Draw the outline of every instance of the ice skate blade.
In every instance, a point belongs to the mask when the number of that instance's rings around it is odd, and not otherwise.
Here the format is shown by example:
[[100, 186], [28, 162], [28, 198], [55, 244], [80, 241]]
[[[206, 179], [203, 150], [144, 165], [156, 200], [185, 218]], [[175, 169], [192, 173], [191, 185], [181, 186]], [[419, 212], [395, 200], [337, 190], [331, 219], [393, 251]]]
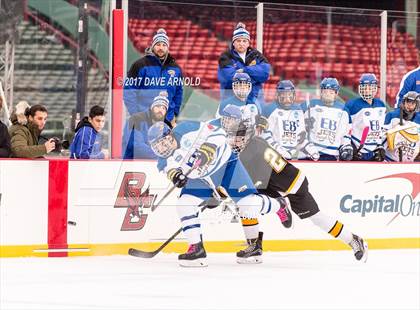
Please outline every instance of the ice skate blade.
[[263, 262], [262, 257], [263, 256], [252, 256], [247, 258], [237, 257], [237, 263], [240, 264], [261, 264]]
[[206, 259], [202, 258], [198, 259], [192, 260], [179, 260], [179, 265], [182, 267], [207, 267], [208, 265]]

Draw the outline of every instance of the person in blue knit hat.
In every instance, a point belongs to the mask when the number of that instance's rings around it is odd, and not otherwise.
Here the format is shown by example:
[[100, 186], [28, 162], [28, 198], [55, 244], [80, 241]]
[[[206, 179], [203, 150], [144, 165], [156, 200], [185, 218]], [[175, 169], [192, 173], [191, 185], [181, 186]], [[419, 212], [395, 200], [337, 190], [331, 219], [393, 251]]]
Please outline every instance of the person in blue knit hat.
[[166, 91], [162, 91], [159, 95], [154, 98], [149, 110], [133, 114], [129, 119], [124, 129], [123, 140], [123, 150], [124, 152], [123, 159], [156, 159], [157, 157], [153, 151], [148, 141], [148, 131], [151, 126], [157, 122], [166, 120], [165, 118], [169, 104]]
[[173, 57], [169, 52], [170, 40], [165, 30], [161, 27], [153, 37], [150, 47], [145, 50], [145, 56], [133, 63], [124, 82], [124, 103], [130, 115], [141, 112], [148, 111], [155, 97], [162, 91], [166, 91], [169, 103], [165, 121], [168, 125], [175, 126], [175, 120], [180, 111], [183, 96], [182, 73], [181, 69]]
[[238, 23], [233, 33], [231, 47], [219, 57], [218, 78], [220, 84], [222, 100], [232, 95], [232, 88], [233, 76], [237, 73], [245, 72], [251, 77], [252, 85], [252, 90], [248, 97], [248, 101], [255, 102], [258, 98], [262, 103], [263, 97], [263, 92], [262, 87], [264, 82], [268, 81], [270, 70], [270, 65], [266, 57], [256, 49], [250, 46], [250, 34], [243, 23]]

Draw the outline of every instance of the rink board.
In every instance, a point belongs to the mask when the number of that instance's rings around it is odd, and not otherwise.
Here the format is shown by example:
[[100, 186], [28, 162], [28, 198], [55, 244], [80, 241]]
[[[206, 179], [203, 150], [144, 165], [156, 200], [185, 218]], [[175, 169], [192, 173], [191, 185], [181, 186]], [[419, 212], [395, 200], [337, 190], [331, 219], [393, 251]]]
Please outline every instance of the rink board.
[[[168, 180], [157, 172], [155, 161], [126, 161], [8, 160], [0, 160], [0, 257], [29, 256], [105, 255], [116, 254], [126, 254], [129, 247], [153, 250], [180, 228], [175, 206], [180, 190], [176, 190], [152, 212], [150, 205], [161, 198], [171, 186]], [[351, 231], [368, 239], [370, 248], [420, 248], [420, 164], [415, 164], [296, 162], [309, 179], [310, 190], [322, 211], [344, 223]], [[312, 250], [340, 250], [348, 247], [323, 232], [306, 220], [301, 220], [294, 214], [294, 228], [286, 230], [282, 227], [276, 215], [267, 215], [260, 219], [265, 241], [264, 248], [269, 251]], [[228, 252], [235, 251], [243, 246], [243, 233], [240, 223], [230, 223], [231, 217], [220, 212], [219, 208], [201, 213], [203, 236], [209, 252]], [[166, 252], [180, 252], [185, 250], [186, 243], [181, 233], [167, 248]]]

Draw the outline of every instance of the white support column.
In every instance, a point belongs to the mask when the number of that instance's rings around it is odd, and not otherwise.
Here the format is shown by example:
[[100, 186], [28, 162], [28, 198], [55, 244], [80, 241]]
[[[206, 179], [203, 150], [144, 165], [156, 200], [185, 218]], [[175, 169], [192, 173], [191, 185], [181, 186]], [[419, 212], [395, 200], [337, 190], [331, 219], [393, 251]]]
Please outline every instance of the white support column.
[[380, 65], [380, 99], [384, 102], [386, 102], [386, 96], [387, 74], [387, 11], [384, 11], [380, 14], [381, 18], [381, 32]]
[[122, 0], [122, 8], [124, 12], [124, 72], [124, 80], [125, 80], [127, 73], [127, 43], [129, 39], [128, 36], [128, 20], [129, 16], [128, 5], [128, 0]]
[[257, 8], [257, 15], [256, 34], [257, 35], [256, 40], [257, 50], [263, 53], [263, 19], [264, 7], [263, 9], [264, 4], [263, 3], [259, 3], [256, 8]]

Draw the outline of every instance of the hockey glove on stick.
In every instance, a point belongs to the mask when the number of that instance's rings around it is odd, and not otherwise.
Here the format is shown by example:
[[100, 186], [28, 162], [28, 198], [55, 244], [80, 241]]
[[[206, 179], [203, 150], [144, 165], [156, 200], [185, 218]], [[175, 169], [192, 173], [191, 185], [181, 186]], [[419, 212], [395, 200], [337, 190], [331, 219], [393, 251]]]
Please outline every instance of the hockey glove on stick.
[[373, 151], [373, 154], [372, 161], [381, 162], [383, 162], [385, 159], [385, 150], [382, 146], [379, 147]]
[[216, 145], [211, 143], [205, 142], [200, 147], [195, 153], [194, 156], [196, 157], [196, 161], [199, 161], [198, 167], [202, 167], [207, 165], [211, 163], [213, 160], [215, 156], [217, 150], [217, 146]]
[[176, 187], [180, 188], [184, 187], [187, 183], [188, 182], [188, 178], [184, 175], [181, 169], [177, 168], [174, 168], [168, 171], [168, 177], [173, 183]]
[[268, 129], [269, 125], [268, 120], [267, 118], [263, 116], [258, 114], [257, 116], [256, 114], [256, 126], [257, 130], [262, 131], [266, 131]]
[[349, 144], [344, 145], [340, 146], [339, 151], [339, 160], [342, 161], [351, 161], [353, 158], [353, 147]]

